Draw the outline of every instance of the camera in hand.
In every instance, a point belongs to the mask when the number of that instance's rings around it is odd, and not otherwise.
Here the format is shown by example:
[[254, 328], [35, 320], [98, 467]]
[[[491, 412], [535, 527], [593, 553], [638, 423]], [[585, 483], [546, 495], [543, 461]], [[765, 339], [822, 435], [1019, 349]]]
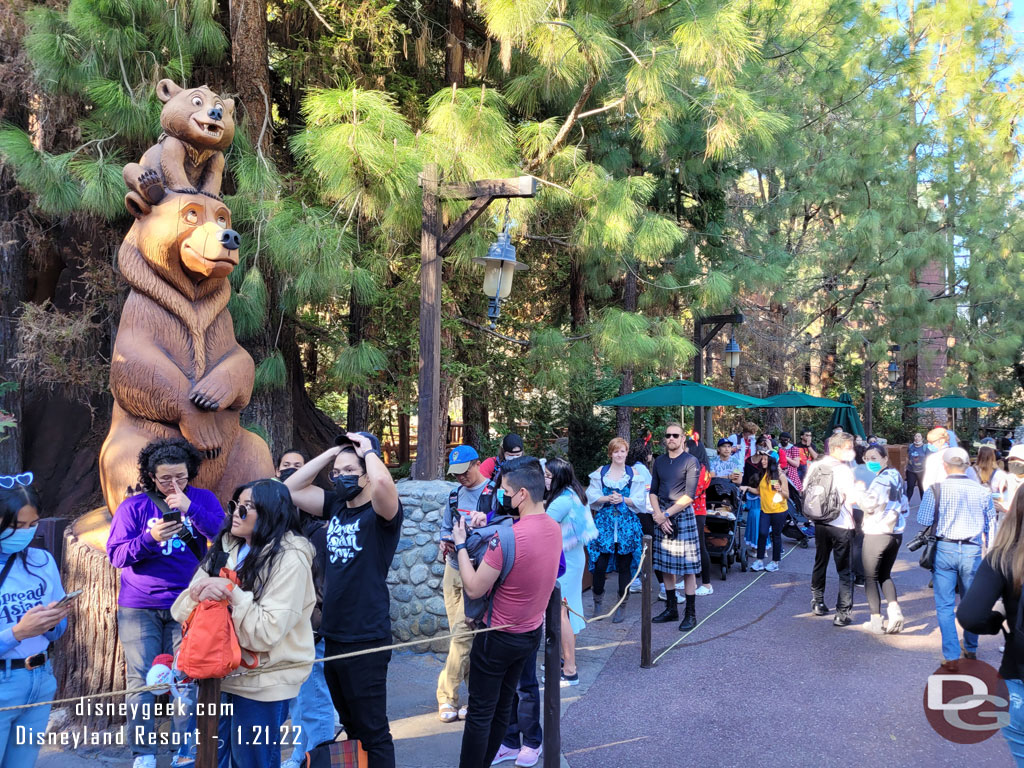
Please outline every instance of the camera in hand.
[[925, 529], [918, 532], [908, 544], [907, 549], [912, 552], [924, 546], [927, 542], [930, 536], [930, 529]]

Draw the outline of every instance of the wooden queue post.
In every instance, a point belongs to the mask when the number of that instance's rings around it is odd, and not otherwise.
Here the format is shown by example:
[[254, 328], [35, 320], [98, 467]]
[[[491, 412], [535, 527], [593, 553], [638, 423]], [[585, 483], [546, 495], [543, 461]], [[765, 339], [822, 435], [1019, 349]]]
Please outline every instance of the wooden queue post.
[[561, 635], [562, 605], [560, 587], [556, 584], [549, 600], [545, 616], [545, 674], [543, 728], [543, 768], [559, 768], [561, 759], [560, 736], [560, 703]]
[[646, 669], [653, 667], [652, 642], [652, 630], [653, 568], [653, 540], [651, 536], [643, 536], [644, 554], [641, 575], [641, 668]]

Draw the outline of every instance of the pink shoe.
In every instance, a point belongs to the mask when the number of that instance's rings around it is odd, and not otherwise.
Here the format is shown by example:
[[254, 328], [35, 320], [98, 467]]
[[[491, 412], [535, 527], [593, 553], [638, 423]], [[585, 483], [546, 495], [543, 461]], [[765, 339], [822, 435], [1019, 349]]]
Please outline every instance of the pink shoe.
[[515, 763], [516, 766], [522, 768], [530, 768], [538, 763], [541, 753], [543, 747], [534, 748], [527, 746], [523, 746]]
[[515, 760], [520, 756], [520, 750], [509, 748], [502, 744], [499, 749], [491, 765], [496, 765], [506, 761]]

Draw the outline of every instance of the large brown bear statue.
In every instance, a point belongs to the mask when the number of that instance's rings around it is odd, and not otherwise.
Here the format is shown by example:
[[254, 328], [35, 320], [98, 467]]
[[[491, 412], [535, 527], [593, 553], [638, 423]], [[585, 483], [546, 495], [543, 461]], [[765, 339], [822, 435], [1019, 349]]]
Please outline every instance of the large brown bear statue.
[[212, 490], [224, 503], [238, 484], [273, 475], [273, 464], [266, 441], [240, 426], [240, 412], [249, 402], [254, 380], [254, 362], [248, 353], [237, 343], [227, 306], [231, 290], [227, 277], [238, 263], [239, 235], [231, 229], [231, 214], [224, 203], [207, 195], [168, 193], [131, 227], [119, 251], [119, 268], [131, 289], [120, 319], [111, 365], [110, 386], [115, 401], [111, 427], [100, 453], [101, 484], [108, 509], [113, 512], [137, 480], [137, 455], [154, 438], [183, 436], [205, 454], [196, 485]]

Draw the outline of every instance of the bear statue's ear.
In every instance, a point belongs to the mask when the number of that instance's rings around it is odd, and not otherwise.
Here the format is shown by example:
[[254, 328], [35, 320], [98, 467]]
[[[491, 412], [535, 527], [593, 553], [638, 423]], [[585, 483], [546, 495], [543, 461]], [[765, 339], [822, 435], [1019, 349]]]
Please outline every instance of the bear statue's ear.
[[163, 79], [158, 82], [156, 90], [157, 95], [161, 102], [166, 103], [183, 90], [183, 89], [171, 80], [167, 79]]
[[229, 98], [223, 100], [223, 105], [226, 112], [233, 115], [234, 111], [235, 103], [233, 99]]

